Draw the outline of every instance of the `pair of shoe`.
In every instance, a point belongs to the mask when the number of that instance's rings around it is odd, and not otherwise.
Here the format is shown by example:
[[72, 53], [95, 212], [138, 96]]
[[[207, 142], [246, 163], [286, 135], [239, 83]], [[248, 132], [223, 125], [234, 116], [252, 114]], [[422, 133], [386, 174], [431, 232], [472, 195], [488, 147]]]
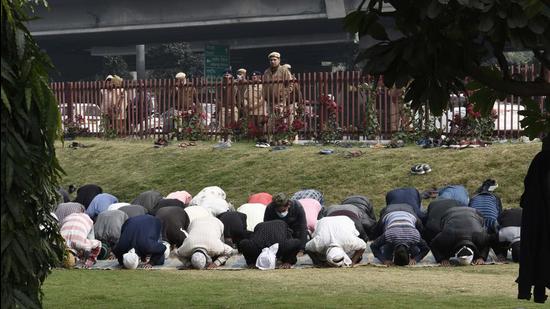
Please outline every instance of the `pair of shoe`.
[[482, 184], [480, 188], [476, 191], [479, 193], [484, 192], [492, 192], [498, 188], [498, 185], [496, 181], [492, 179], [486, 179]]
[[268, 143], [258, 142], [260, 143], [256, 143], [255, 147], [260, 148], [267, 148], [271, 147], [269, 143]]
[[412, 167], [411, 168], [411, 173], [415, 175], [420, 175], [428, 173], [432, 171], [431, 167], [427, 164], [417, 164]]

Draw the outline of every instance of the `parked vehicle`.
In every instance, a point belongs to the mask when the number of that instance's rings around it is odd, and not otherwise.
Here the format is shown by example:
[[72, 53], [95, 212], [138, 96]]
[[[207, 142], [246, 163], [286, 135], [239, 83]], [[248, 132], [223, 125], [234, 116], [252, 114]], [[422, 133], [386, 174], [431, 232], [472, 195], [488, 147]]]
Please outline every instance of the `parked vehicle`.
[[101, 117], [102, 113], [98, 105], [91, 103], [72, 103], [73, 112], [72, 110], [73, 119], [69, 120], [68, 117], [68, 103], [61, 103], [59, 107], [60, 109], [61, 116], [63, 128], [71, 121], [74, 125], [78, 125], [82, 129], [86, 129], [90, 133], [99, 133], [101, 130]]

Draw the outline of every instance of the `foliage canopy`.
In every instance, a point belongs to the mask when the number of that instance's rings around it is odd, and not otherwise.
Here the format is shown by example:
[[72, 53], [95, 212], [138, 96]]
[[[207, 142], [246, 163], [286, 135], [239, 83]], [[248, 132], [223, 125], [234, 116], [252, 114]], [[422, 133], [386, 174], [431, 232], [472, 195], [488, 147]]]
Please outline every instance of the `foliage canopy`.
[[[446, 108], [450, 93], [471, 92], [470, 100], [485, 116], [491, 111], [495, 99], [502, 99], [507, 95], [514, 95], [526, 98], [538, 96], [550, 97], [550, 1], [544, 0], [372, 0], [366, 5], [364, 0], [357, 10], [346, 16], [345, 26], [348, 31], [372, 38], [376, 43], [360, 52], [356, 60], [362, 64], [365, 73], [383, 77], [385, 86], [406, 87], [405, 101], [412, 101], [412, 107], [416, 109], [427, 104], [433, 114], [438, 115]], [[504, 54], [509, 49], [531, 51], [540, 63], [540, 75], [533, 81], [521, 80], [509, 73], [509, 63]], [[539, 124], [538, 129], [550, 130], [550, 114], [539, 114], [540, 118], [528, 118], [525, 124]], [[498, 66], [490, 65], [491, 58], [496, 59]], [[473, 78], [476, 82], [464, 83], [467, 77]], [[388, 9], [384, 4], [390, 4], [392, 8]], [[524, 100], [527, 105], [531, 100]]]
[[52, 67], [49, 59], [40, 49], [31, 36], [25, 25], [35, 4], [47, 4], [42, 1], [14, 1], [2, 0], [2, 11], [1, 108], [1, 223], [1, 308], [31, 308], [41, 307], [41, 286], [50, 270], [63, 258], [64, 243], [58, 231], [57, 223], [50, 213], [57, 200], [56, 189], [62, 170], [56, 158], [54, 144], [61, 134], [60, 116], [56, 100], [49, 87], [48, 72]]

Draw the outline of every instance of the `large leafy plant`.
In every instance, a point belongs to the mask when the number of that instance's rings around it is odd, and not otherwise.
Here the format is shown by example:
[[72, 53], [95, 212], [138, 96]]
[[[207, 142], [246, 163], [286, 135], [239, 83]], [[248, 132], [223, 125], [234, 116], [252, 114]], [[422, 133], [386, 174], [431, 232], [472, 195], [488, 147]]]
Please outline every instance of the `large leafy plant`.
[[1, 308], [34, 308], [41, 307], [41, 286], [52, 267], [56, 266], [63, 257], [64, 243], [58, 231], [57, 223], [50, 213], [57, 199], [56, 190], [62, 170], [56, 158], [54, 143], [62, 134], [60, 116], [57, 102], [48, 85], [48, 71], [53, 68], [48, 58], [36, 44], [25, 25], [36, 2], [46, 4], [41, 1], [14, 1], [2, 0], [2, 15], [1, 106], [1, 200], [1, 258], [2, 262], [1, 279]]
[[[386, 87], [406, 87], [405, 101], [412, 101], [412, 108], [416, 110], [426, 105], [434, 115], [439, 115], [446, 109], [450, 93], [468, 92], [476, 110], [488, 116], [496, 99], [503, 99], [507, 94], [526, 98], [536, 96], [550, 96], [550, 90], [550, 7], [542, 1], [529, 0], [372, 0], [366, 5], [364, 0], [355, 12], [349, 13], [345, 20], [346, 29], [372, 42], [371, 46], [362, 51], [356, 60], [362, 64], [365, 73], [377, 76], [383, 75]], [[508, 61], [503, 53], [509, 48], [531, 51], [540, 64], [541, 69], [538, 77], [530, 81], [518, 79], [511, 74]], [[550, 129], [536, 126], [537, 130], [531, 129], [526, 131], [533, 136]], [[466, 77], [474, 78], [475, 82], [466, 87]], [[525, 125], [540, 122], [527, 119]], [[525, 117], [537, 117], [534, 112]], [[497, 66], [492, 65], [492, 59], [496, 59]]]

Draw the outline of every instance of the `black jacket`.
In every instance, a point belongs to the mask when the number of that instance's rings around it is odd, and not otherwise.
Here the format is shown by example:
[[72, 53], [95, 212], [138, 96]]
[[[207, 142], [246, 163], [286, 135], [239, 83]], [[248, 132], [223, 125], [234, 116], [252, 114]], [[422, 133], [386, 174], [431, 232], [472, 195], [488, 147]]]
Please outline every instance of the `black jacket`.
[[85, 206], [86, 210], [89, 206], [89, 205], [95, 196], [99, 194], [103, 193], [103, 191], [101, 187], [94, 184], [88, 184], [78, 188], [77, 193], [77, 195], [74, 201], [75, 202], [79, 203]]
[[271, 203], [267, 206], [264, 215], [264, 222], [275, 220], [281, 220], [285, 222], [292, 231], [293, 238], [299, 239], [301, 243], [301, 249], [304, 249], [307, 241], [308, 232], [307, 229], [307, 222], [305, 214], [303, 208], [299, 202], [294, 200], [290, 200], [291, 205], [288, 210], [288, 214], [284, 218], [279, 217], [275, 209]]
[[522, 214], [522, 208], [514, 208], [510, 209], [506, 209], [499, 215], [498, 220], [499, 225], [501, 228], [513, 226], [521, 226]]
[[522, 217], [520, 251], [520, 261], [519, 276], [517, 280], [519, 289], [518, 298], [525, 299], [529, 299], [533, 285], [535, 302], [544, 302], [546, 298], [545, 295], [545, 287], [550, 289], [550, 176], [550, 151], [544, 149], [534, 157], [524, 181], [524, 192], [521, 198], [520, 204], [523, 210]]
[[423, 237], [428, 243], [441, 231], [441, 220], [446, 211], [451, 208], [456, 207], [460, 207], [459, 203], [455, 200], [451, 199], [438, 199], [431, 202], [428, 207], [427, 212], [426, 223], [424, 232]]
[[455, 207], [447, 210], [444, 214], [441, 220], [441, 232], [435, 236], [430, 245], [432, 253], [437, 262], [448, 259], [453, 256], [460, 247], [466, 245], [472, 248], [474, 252], [474, 259], [482, 258], [486, 260], [488, 255], [490, 244], [489, 236], [484, 228], [482, 215], [475, 209], [467, 207]]
[[162, 239], [166, 241], [171, 245], [178, 247], [181, 246], [186, 237], [184, 233], [180, 229], [187, 230], [188, 226], [190, 222], [187, 212], [182, 208], [177, 206], [166, 206], [168, 207], [163, 207], [157, 211], [155, 216], [160, 220], [162, 227]]

